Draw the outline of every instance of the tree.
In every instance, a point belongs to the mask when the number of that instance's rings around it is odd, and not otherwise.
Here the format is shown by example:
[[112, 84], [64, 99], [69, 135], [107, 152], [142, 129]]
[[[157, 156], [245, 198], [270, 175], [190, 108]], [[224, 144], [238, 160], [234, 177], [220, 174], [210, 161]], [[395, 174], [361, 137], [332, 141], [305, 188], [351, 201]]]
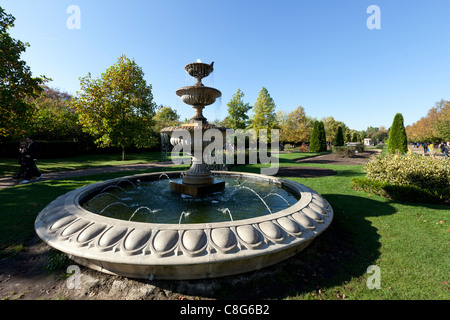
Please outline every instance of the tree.
[[278, 124], [275, 111], [276, 106], [267, 89], [263, 87], [258, 96], [253, 108], [254, 115], [251, 120], [250, 128], [254, 129], [259, 135], [259, 129], [267, 129], [268, 141], [270, 141], [270, 129], [278, 128]]
[[232, 96], [231, 100], [227, 103], [228, 109], [228, 115], [226, 119], [226, 126], [232, 129], [245, 129], [247, 126], [249, 117], [247, 113], [252, 107], [248, 103], [244, 103], [243, 99], [244, 93], [238, 88], [237, 92]]
[[78, 117], [71, 105], [72, 96], [66, 92], [62, 92], [58, 90], [43, 86], [43, 91], [40, 96], [32, 101], [36, 109], [35, 113], [33, 115], [29, 130], [31, 135], [40, 140], [60, 140], [77, 139], [85, 138], [86, 134], [82, 132], [81, 126], [77, 123]]
[[24, 133], [28, 126], [34, 110], [33, 106], [28, 99], [38, 97], [42, 89], [40, 86], [49, 80], [43, 76], [39, 77], [33, 77], [31, 72], [25, 61], [21, 60], [20, 56], [30, 44], [12, 38], [8, 33], [8, 29], [14, 26], [15, 19], [12, 15], [8, 14], [0, 7], [0, 138], [5, 137], [15, 138]]
[[323, 122], [321, 121], [315, 121], [311, 137], [309, 149], [310, 152], [322, 152], [327, 150], [326, 140], [326, 136]]
[[450, 141], [450, 101], [445, 101], [440, 107], [438, 110], [439, 115], [435, 123], [434, 122], [434, 127], [438, 136], [444, 141]]
[[387, 147], [387, 151], [393, 153], [397, 152], [403, 153], [407, 152], [407, 138], [402, 114], [397, 113], [394, 118], [393, 123], [390, 129], [389, 137]]
[[442, 100], [436, 102], [434, 107], [429, 110], [427, 116], [423, 117], [418, 121], [412, 125], [406, 128], [407, 136], [408, 140], [414, 142], [428, 141], [437, 142], [450, 140], [450, 101]]
[[335, 146], [344, 146], [344, 137], [343, 128], [340, 126], [339, 125], [337, 132], [335, 142]]
[[321, 120], [319, 123], [319, 132], [320, 148], [320, 152], [327, 151], [327, 142], [325, 129], [323, 120], [322, 122]]
[[339, 121], [335, 120], [332, 116], [328, 116], [330, 117], [323, 118], [322, 121], [324, 123], [326, 136], [327, 137], [329, 142], [333, 144], [335, 144], [335, 139], [337, 135], [338, 129], [340, 127], [341, 127], [343, 131], [343, 135], [345, 135], [345, 132], [349, 130], [347, 126], [341, 121]]
[[165, 106], [163, 106], [157, 111], [155, 117], [154, 115], [155, 127], [155, 131], [158, 132], [163, 128], [165, 127], [176, 126], [180, 123], [179, 119], [180, 117], [177, 113], [175, 109], [174, 111], [171, 107]]
[[383, 141], [387, 141], [387, 140], [389, 136], [389, 132], [384, 126], [380, 126], [379, 130], [375, 133], [371, 135], [371, 136], [374, 141], [374, 143], [377, 143]]
[[149, 147], [157, 144], [157, 137], [152, 128], [154, 124], [153, 118], [155, 114], [156, 105], [153, 101], [152, 87], [146, 83], [142, 69], [133, 61], [122, 55], [113, 66], [109, 68], [97, 79], [92, 79], [90, 72], [86, 77], [80, 79], [81, 88], [73, 102], [79, 115], [79, 120], [84, 130], [94, 136], [96, 144], [102, 147], [116, 146], [122, 148], [122, 160], [125, 160], [125, 148], [130, 146], [143, 147]]
[[312, 124], [306, 114], [303, 107], [299, 106], [295, 110], [287, 114], [281, 111], [277, 112], [277, 121], [279, 125], [280, 129], [280, 140], [284, 142], [299, 143], [305, 141], [309, 141], [311, 135], [312, 129]]

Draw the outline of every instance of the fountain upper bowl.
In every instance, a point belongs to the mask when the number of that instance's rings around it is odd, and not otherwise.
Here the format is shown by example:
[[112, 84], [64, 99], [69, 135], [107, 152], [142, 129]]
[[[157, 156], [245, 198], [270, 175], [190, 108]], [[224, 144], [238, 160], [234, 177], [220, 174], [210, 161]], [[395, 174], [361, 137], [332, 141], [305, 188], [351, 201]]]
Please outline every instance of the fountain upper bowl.
[[185, 66], [185, 70], [193, 77], [199, 79], [207, 77], [213, 70], [213, 66], [212, 65], [199, 62], [193, 62], [195, 63], [190, 63]]

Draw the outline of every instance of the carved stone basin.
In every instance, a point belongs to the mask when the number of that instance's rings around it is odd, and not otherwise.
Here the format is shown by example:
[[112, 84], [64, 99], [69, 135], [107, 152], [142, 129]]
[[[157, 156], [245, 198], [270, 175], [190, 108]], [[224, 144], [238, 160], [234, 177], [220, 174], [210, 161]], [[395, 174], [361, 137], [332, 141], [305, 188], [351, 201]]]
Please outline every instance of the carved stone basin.
[[[65, 253], [77, 263], [102, 272], [135, 278], [154, 279], [193, 279], [210, 278], [237, 274], [259, 269], [282, 261], [301, 251], [329, 226], [333, 218], [333, 211], [328, 202], [313, 190], [301, 184], [288, 180], [255, 174], [231, 172], [220, 172], [221, 175], [263, 181], [286, 187], [299, 196], [299, 201], [286, 209], [254, 218], [233, 221], [210, 223], [180, 224], [161, 224], [127, 221], [107, 217], [85, 210], [81, 205], [85, 200], [106, 187], [116, 184], [123, 178], [131, 181], [158, 180], [161, 172], [114, 179], [79, 188], [56, 199], [42, 210], [35, 221], [35, 229], [40, 238], [54, 248]], [[168, 176], [175, 177], [181, 172], [169, 172]]]
[[189, 105], [196, 106], [205, 106], [213, 104], [217, 98], [221, 96], [221, 92], [214, 88], [202, 86], [190, 86], [186, 87], [183, 87], [177, 90], [176, 89], [176, 94], [181, 98], [183, 102]]

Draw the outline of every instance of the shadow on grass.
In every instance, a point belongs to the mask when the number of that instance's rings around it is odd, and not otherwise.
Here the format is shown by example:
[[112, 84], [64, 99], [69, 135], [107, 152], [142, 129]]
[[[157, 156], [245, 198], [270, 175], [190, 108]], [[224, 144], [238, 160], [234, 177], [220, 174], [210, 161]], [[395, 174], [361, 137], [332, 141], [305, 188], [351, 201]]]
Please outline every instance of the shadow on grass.
[[[387, 202], [343, 194], [323, 194], [333, 207], [335, 216], [331, 226], [307, 248], [295, 256], [279, 264], [246, 274], [208, 280], [184, 281], [151, 281], [153, 285], [186, 295], [225, 299], [282, 299], [342, 285], [353, 278], [364, 276], [368, 266], [373, 265], [380, 255], [380, 243], [377, 231], [366, 218], [394, 214], [396, 210]], [[7, 215], [2, 215], [0, 222], [5, 227], [3, 232], [13, 237], [21, 236], [22, 240], [34, 232], [34, 219], [42, 208], [58, 196], [85, 184], [118, 176], [119, 173], [93, 176], [64, 181], [52, 181], [0, 191], [2, 208]], [[126, 174], [133, 174], [139, 172], [130, 172]], [[12, 241], [4, 238], [3, 241]]]
[[312, 242], [310, 246], [292, 258], [273, 266], [245, 274], [208, 280], [186, 281], [158, 281], [153, 283], [159, 286], [182, 294], [224, 299], [282, 299], [320, 290], [324, 291], [328, 288], [341, 285], [355, 277], [359, 277], [365, 274], [369, 266], [374, 264], [380, 254], [380, 243], [377, 231], [365, 217], [395, 214], [396, 210], [387, 202], [382, 202], [360, 197], [336, 194], [329, 194], [324, 196], [333, 207], [335, 216], [333, 221], [329, 228]]

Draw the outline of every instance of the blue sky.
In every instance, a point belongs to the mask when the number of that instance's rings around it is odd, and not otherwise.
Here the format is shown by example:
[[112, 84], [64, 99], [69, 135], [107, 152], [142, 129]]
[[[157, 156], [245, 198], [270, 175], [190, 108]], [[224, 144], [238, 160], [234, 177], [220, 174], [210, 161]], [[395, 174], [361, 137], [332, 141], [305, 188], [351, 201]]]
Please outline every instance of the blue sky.
[[[363, 130], [370, 126], [390, 126], [396, 113], [403, 113], [406, 125], [419, 121], [438, 100], [450, 98], [450, 0], [409, 1], [399, 0], [269, 0], [184, 0], [119, 0], [2, 0], [1, 6], [16, 18], [15, 26], [11, 31], [12, 37], [31, 44], [22, 58], [27, 62], [35, 76], [44, 75], [53, 79], [48, 85], [73, 94], [79, 89], [79, 78], [90, 73], [97, 78], [123, 54], [135, 59], [144, 72], [147, 82], [152, 85], [155, 103], [175, 108], [183, 119], [193, 116], [194, 110], [175, 95], [176, 89], [195, 83], [184, 70], [185, 64], [201, 59], [205, 63], [215, 62], [213, 74], [203, 81], [205, 85], [215, 87], [223, 93], [221, 99], [204, 110], [204, 115], [211, 121], [224, 118], [227, 113], [227, 104], [239, 87], [245, 94], [244, 100], [253, 105], [261, 88], [266, 86], [278, 109], [289, 113], [301, 104], [308, 115], [319, 119], [330, 116], [345, 123], [352, 129]], [[369, 29], [365, 23], [371, 15], [366, 9], [372, 4], [380, 7], [380, 29]], [[69, 29], [65, 23], [71, 14], [66, 11], [71, 4], [80, 8], [80, 29]]]

